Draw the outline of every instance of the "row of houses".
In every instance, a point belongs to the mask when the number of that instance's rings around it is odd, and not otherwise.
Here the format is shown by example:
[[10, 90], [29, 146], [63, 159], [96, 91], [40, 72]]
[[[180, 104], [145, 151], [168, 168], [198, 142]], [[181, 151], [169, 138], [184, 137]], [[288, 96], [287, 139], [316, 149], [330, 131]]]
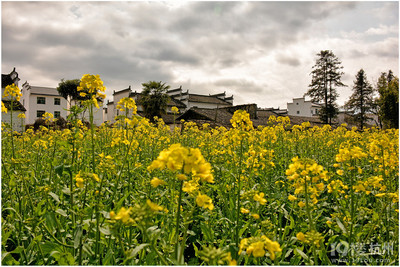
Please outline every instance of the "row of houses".
[[[287, 103], [287, 109], [263, 108], [265, 109], [258, 108], [256, 104], [238, 105], [233, 105], [234, 95], [227, 96], [225, 92], [217, 94], [207, 94], [209, 95], [191, 93], [180, 86], [179, 88], [168, 90], [169, 100], [167, 104], [167, 109], [162, 118], [166, 124], [170, 124], [181, 119], [188, 121], [206, 122], [213, 125], [230, 126], [230, 120], [234, 112], [239, 109], [247, 110], [255, 126], [266, 124], [269, 116], [289, 116], [293, 123], [301, 123], [309, 120], [312, 124], [321, 124], [317, 115], [321, 106], [301, 98], [294, 98], [292, 103]], [[25, 119], [16, 119], [13, 122], [13, 130], [22, 131], [23, 125], [31, 125], [46, 112], [53, 114], [55, 118], [67, 118], [69, 106], [76, 103], [69, 103], [65, 98], [61, 97], [55, 88], [36, 86], [31, 85], [26, 81], [22, 86], [21, 90], [22, 96], [19, 103], [14, 105], [15, 119], [19, 113], [25, 113]], [[128, 88], [117, 91], [113, 91], [112, 98], [105, 103], [99, 103], [101, 108], [94, 111], [94, 123], [97, 125], [107, 121], [114, 124], [116, 116], [120, 115], [119, 111], [116, 107], [118, 102], [125, 97], [133, 98], [137, 105], [138, 111], [138, 115], [143, 116], [143, 107], [141, 104], [141, 93], [132, 90], [131, 85]], [[2, 102], [9, 108], [9, 99], [3, 97], [5, 87], [13, 83], [18, 86], [20, 79], [14, 68], [9, 74], [2, 74]], [[10, 123], [10, 113], [2, 114], [2, 122], [6, 122]], [[179, 116], [174, 116], [171, 108], [175, 106], [179, 109]], [[87, 120], [88, 113], [84, 113], [82, 118]]]

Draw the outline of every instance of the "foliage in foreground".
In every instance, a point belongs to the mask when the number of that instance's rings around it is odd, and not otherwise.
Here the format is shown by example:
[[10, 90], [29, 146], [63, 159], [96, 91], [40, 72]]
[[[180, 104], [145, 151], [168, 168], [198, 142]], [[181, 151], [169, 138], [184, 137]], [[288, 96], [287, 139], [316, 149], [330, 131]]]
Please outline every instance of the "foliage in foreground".
[[[186, 122], [183, 133], [177, 128], [173, 131], [160, 120], [151, 125], [148, 120], [130, 115], [136, 111], [134, 104], [124, 99], [118, 107], [124, 114], [114, 126], [86, 127], [76, 118], [70, 121], [74, 126], [64, 131], [42, 128], [36, 132], [29, 130], [19, 135], [2, 126], [2, 264], [39, 265], [226, 265], [230, 264], [247, 265], [326, 265], [349, 264], [398, 265], [398, 130], [380, 130], [373, 128], [361, 132], [340, 127], [334, 130], [329, 126], [311, 128], [308, 123], [292, 126], [290, 132], [288, 118], [270, 117], [267, 126], [254, 129], [246, 112], [237, 110], [232, 119], [232, 128], [209, 128], [207, 124], [200, 126]], [[94, 95], [98, 93], [84, 88], [80, 90]], [[95, 105], [95, 98], [88, 105]]]

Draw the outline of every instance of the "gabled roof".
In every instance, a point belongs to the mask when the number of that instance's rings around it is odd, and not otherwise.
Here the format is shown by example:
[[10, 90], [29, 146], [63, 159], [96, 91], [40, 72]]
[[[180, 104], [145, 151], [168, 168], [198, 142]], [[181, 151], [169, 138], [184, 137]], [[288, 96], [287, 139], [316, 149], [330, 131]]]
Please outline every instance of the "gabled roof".
[[[169, 99], [166, 106], [171, 107], [175, 106], [179, 108], [186, 108], [186, 105], [182, 102], [174, 98], [169, 96]], [[136, 96], [136, 103], [137, 105], [141, 105], [142, 94], [140, 93], [135, 92], [130, 94], [130, 97], [135, 96]]]
[[116, 92], [117, 91], [113, 91], [113, 95], [119, 94], [124, 92], [132, 90], [131, 89], [130, 85], [128, 88], [124, 89], [121, 90]]
[[215, 104], [228, 105], [232, 105], [232, 104], [228, 102], [221, 99], [214, 95], [212, 96], [203, 95], [195, 94], [189, 94], [189, 99], [188, 97], [189, 102], [209, 103]]
[[[18, 82], [20, 80], [18, 76], [18, 74], [15, 70], [15, 66], [14, 69], [8, 74], [2, 74], [2, 88], [4, 88], [9, 85], [11, 85], [17, 81]], [[12, 74], [14, 74], [16, 75], [14, 79], [12, 79]]]
[[[21, 111], [25, 112], [26, 110], [24, 106], [18, 101], [13, 101], [13, 110], [16, 111]], [[2, 103], [3, 101], [5, 107], [10, 111], [11, 109], [11, 100], [2, 100]]]
[[4, 88], [9, 85], [12, 85], [14, 83], [10, 75], [8, 74], [2, 74], [2, 88]]
[[[214, 126], [223, 126], [227, 128], [232, 128], [230, 121], [233, 115], [228, 108], [224, 108], [212, 109], [192, 107], [183, 114], [177, 118], [177, 121], [183, 119], [186, 121], [196, 121], [202, 123], [208, 122]], [[257, 110], [257, 119], [251, 119], [255, 128], [259, 126], [264, 126], [268, 125], [268, 120], [270, 116], [283, 116], [277, 113], [272, 110]], [[292, 125], [296, 125], [305, 122], [310, 122], [311, 126], [320, 125], [324, 125], [317, 117], [315, 118], [295, 116], [286, 116], [289, 117]]]
[[213, 122], [218, 125], [225, 126], [230, 125], [230, 119], [232, 118], [232, 114], [225, 109], [212, 109], [202, 108], [192, 107], [183, 114], [177, 118], [178, 121], [182, 119], [186, 121], [193, 120], [197, 120], [208, 121]]
[[170, 97], [168, 102], [167, 105], [173, 107], [171, 106], [175, 106], [179, 108], [186, 108], [186, 105], [181, 101], [172, 97]]
[[34, 86], [29, 85], [28, 91], [29, 90], [31, 95], [41, 95], [56, 96], [60, 96], [60, 95], [57, 89], [55, 88], [46, 87]]

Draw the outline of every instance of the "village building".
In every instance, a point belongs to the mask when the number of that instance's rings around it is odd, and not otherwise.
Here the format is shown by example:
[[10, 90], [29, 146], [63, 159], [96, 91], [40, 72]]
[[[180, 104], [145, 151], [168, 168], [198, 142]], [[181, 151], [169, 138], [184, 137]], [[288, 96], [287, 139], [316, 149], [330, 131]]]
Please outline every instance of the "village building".
[[[179, 111], [179, 115], [192, 108], [212, 108], [229, 107], [233, 105], [233, 96], [227, 97], [225, 93], [211, 95], [191, 94], [188, 89], [183, 93], [181, 85], [179, 88], [168, 90], [167, 94], [169, 98], [166, 111], [162, 116], [163, 121], [167, 124], [174, 123], [174, 117], [176, 121], [178, 121], [172, 111], [172, 107], [177, 107]], [[138, 115], [144, 116], [144, 111], [141, 102], [141, 93], [133, 92], [130, 86], [127, 88], [113, 93], [113, 100], [107, 102], [104, 114], [104, 120], [113, 123], [115, 122], [115, 117], [120, 115], [119, 110], [115, 107], [121, 99], [125, 97], [133, 98], [136, 102]]]
[[287, 107], [288, 115], [293, 116], [311, 117], [318, 116], [318, 113], [321, 108], [321, 104], [314, 103], [311, 101], [306, 101], [304, 97], [300, 98], [293, 98], [293, 102], [291, 103], [287, 103]]
[[66, 119], [67, 115], [67, 100], [60, 96], [56, 88], [45, 87], [37, 86], [32, 86], [26, 81], [22, 86], [21, 92], [22, 94], [21, 100], [23, 105], [27, 110], [26, 119], [26, 125], [34, 124], [37, 119], [42, 118], [43, 114], [47, 112], [53, 114], [55, 119], [62, 118]]
[[1, 113], [1, 121], [6, 124], [11, 125], [11, 113], [12, 115], [12, 126], [14, 131], [21, 132], [24, 130], [25, 118], [19, 118], [18, 116], [26, 113], [26, 109], [21, 103], [20, 101], [11, 101], [11, 97], [4, 97], [4, 92], [5, 88], [9, 85], [15, 84], [17, 87], [20, 80], [18, 74], [14, 68], [9, 74], [2, 74], [2, 101], [4, 105], [7, 109], [7, 113]]
[[270, 116], [279, 117], [289, 117], [290, 121], [292, 125], [299, 124], [306, 122], [310, 122], [310, 126], [322, 125], [322, 123], [318, 117], [313, 117], [291, 116], [287, 114], [287, 110], [284, 110], [272, 108], [258, 108], [256, 104], [246, 104], [242, 105], [238, 105], [229, 107], [217, 108], [204, 108], [192, 107], [176, 119], [194, 122], [200, 125], [207, 122], [212, 127], [217, 127], [221, 126], [227, 128], [232, 128], [231, 121], [233, 115], [236, 110], [244, 110], [248, 113], [254, 127], [271, 125], [269, 121]]

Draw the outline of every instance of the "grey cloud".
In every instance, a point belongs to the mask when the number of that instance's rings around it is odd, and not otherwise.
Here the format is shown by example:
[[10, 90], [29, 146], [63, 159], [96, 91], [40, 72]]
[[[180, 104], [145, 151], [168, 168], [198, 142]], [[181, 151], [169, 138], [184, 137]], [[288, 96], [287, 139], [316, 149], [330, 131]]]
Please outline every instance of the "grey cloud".
[[[311, 31], [309, 26], [322, 25], [326, 18], [335, 18], [343, 11], [348, 11], [360, 6], [359, 2], [207, 2], [189, 2], [173, 9], [163, 2], [128, 2], [2, 2], [2, 66], [11, 67], [26, 66], [35, 70], [48, 80], [53, 79], [58, 82], [62, 78], [78, 78], [85, 73], [98, 73], [109, 87], [118, 90], [132, 83], [137, 83], [136, 88], [141, 89], [140, 84], [150, 80], [160, 80], [168, 83], [182, 79], [190, 79], [194, 81], [217, 80], [215, 84], [207, 84], [219, 92], [222, 89], [236, 95], [249, 95], [254, 98], [272, 91], [281, 83], [280, 76], [287, 72], [287, 66], [297, 67], [307, 65], [308, 56], [285, 53], [287, 46], [296, 46], [307, 38], [317, 37], [322, 31]], [[355, 60], [375, 55], [389, 59], [398, 56], [398, 37], [387, 43], [378, 43], [371, 49], [347, 51], [343, 60], [350, 58]], [[261, 75], [253, 68], [263, 68], [260, 62], [270, 62], [278, 67], [268, 72], [266, 76], [231, 79], [240, 70]], [[177, 77], [173, 73], [184, 73], [185, 69], [190, 73], [200, 73], [205, 77]], [[289, 86], [296, 87], [301, 79], [301, 74], [296, 74]], [[305, 50], [299, 51], [295, 49], [296, 53], [315, 53]], [[193, 83], [193, 88], [200, 88], [201, 84]], [[333, 30], [341, 27], [334, 24]], [[303, 74], [308, 76], [308, 70]], [[398, 11], [394, 16], [398, 18]], [[310, 69], [314, 62], [310, 62]]]
[[368, 55], [364, 52], [358, 49], [351, 49], [353, 50], [349, 51], [349, 57], [352, 58], [361, 58], [366, 56]]
[[301, 63], [299, 59], [299, 57], [291, 56], [284, 54], [280, 54], [276, 56], [277, 61], [280, 63], [285, 64], [290, 66], [295, 67], [299, 66]]
[[235, 91], [239, 92], [254, 93], [261, 93], [266, 90], [266, 87], [262, 85], [258, 84], [257, 84], [253, 81], [245, 79], [220, 79], [213, 83], [215, 85], [219, 87], [228, 88]]
[[374, 54], [379, 57], [397, 58], [398, 60], [399, 56], [399, 43], [398, 38], [388, 38], [384, 41], [375, 43], [375, 45], [371, 47], [369, 53]]

